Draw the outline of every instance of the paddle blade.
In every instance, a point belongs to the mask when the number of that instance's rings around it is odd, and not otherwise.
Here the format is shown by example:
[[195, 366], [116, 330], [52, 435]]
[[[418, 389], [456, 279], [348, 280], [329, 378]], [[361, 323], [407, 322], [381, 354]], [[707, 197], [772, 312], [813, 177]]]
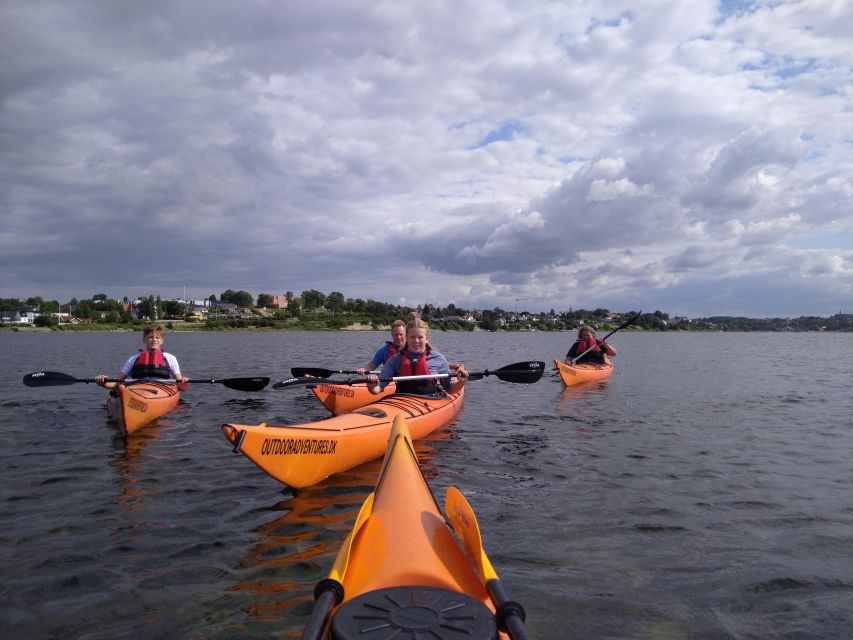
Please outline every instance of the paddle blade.
[[295, 367], [291, 369], [292, 377], [296, 378], [308, 376], [320, 378], [327, 378], [333, 374], [338, 372], [327, 369], [306, 367]]
[[221, 383], [225, 386], [232, 389], [249, 392], [253, 392], [263, 390], [270, 382], [270, 377], [254, 377], [252, 378], [234, 378], [222, 380]]
[[28, 374], [23, 377], [23, 384], [27, 386], [34, 387], [68, 385], [86, 381], [60, 372], [46, 371], [41, 371]]
[[529, 384], [537, 382], [543, 375], [545, 368], [545, 363], [542, 361], [524, 361], [505, 366], [495, 371], [488, 371], [471, 373], [468, 379], [480, 379], [485, 376], [494, 375], [504, 381], [516, 383]]

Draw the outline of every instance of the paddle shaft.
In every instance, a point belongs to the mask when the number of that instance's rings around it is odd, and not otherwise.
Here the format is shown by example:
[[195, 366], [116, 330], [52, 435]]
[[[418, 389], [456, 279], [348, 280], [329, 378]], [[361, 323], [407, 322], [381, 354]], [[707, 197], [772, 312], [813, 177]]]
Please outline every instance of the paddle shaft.
[[[27, 386], [35, 387], [68, 385], [79, 383], [96, 383], [96, 378], [77, 378], [65, 373], [49, 371], [42, 371], [25, 375], [22, 382]], [[263, 377], [247, 377], [246, 378], [202, 379], [185, 380], [185, 382], [216, 384], [220, 384], [233, 389], [245, 391], [258, 391], [266, 387], [269, 382], [269, 378]], [[112, 383], [129, 384], [133, 382], [139, 382], [143, 380], [115, 379], [105, 379], [104, 383]], [[177, 381], [164, 379], [155, 381], [166, 383], [173, 383]]]

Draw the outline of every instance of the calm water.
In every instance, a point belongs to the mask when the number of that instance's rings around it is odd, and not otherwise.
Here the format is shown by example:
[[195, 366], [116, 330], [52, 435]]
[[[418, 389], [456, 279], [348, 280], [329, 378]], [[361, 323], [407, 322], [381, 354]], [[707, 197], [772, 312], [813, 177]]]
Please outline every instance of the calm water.
[[[475, 371], [529, 359], [549, 361], [549, 373], [537, 385], [514, 385], [489, 378], [468, 384], [464, 411], [455, 424], [418, 446], [429, 480], [441, 503], [446, 486], [458, 485], [477, 511], [487, 550], [512, 596], [526, 605], [533, 638], [853, 638], [853, 334], [616, 334], [610, 341], [619, 349], [614, 377], [602, 385], [566, 389], [550, 373], [550, 359], [564, 354], [573, 337], [567, 333], [435, 333], [434, 346]], [[219, 427], [225, 421], [290, 423], [322, 418], [326, 411], [303, 388], [246, 394], [211, 385], [194, 385], [176, 412], [126, 441], [106, 419], [104, 391], [92, 385], [29, 389], [20, 383], [24, 373], [47, 368], [82, 377], [115, 371], [140, 342], [140, 333], [41, 334], [1, 333], [0, 385], [2, 504], [0, 512], [0, 638], [296, 638], [310, 611], [313, 584], [325, 575], [380, 467], [377, 461], [294, 494], [231, 450]], [[178, 356], [185, 374], [200, 378], [260, 375], [287, 379], [290, 366], [354, 367], [367, 359], [386, 336], [372, 333], [184, 333], [167, 335], [167, 348]]]

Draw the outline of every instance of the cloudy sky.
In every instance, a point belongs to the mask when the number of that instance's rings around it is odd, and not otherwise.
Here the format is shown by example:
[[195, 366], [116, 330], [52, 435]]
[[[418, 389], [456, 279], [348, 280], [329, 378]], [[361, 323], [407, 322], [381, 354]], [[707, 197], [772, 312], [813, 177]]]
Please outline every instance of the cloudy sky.
[[853, 311], [853, 4], [844, 0], [530, 2], [463, 0], [440, 2], [217, 0], [126, 2], [84, 0], [0, 0], [0, 297], [85, 298], [101, 292], [114, 297], [145, 295], [204, 297], [230, 289], [277, 294], [313, 289], [394, 303], [536, 310], [590, 308], [662, 310], [673, 315], [800, 316]]

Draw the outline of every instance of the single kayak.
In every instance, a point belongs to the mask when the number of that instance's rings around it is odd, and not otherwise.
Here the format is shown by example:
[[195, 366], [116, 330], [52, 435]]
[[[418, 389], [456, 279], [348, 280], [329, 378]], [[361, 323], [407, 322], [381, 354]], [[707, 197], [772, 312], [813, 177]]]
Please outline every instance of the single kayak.
[[374, 491], [363, 504], [351, 532], [345, 540], [328, 576], [315, 587], [315, 606], [303, 635], [304, 640], [349, 640], [373, 638], [412, 638], [492, 640], [507, 632], [513, 640], [526, 639], [523, 607], [509, 600], [483, 548], [478, 525], [471, 507], [456, 487], [448, 487], [445, 503], [446, 522], [420, 469], [405, 420], [399, 414], [394, 420], [381, 472]]
[[613, 366], [610, 361], [605, 364], [583, 363], [574, 365], [568, 364], [555, 358], [554, 363], [558, 370], [564, 385], [569, 386], [585, 382], [604, 380], [610, 377], [613, 371]]
[[402, 394], [391, 395], [351, 412], [339, 414], [316, 422], [285, 426], [264, 424], [248, 425], [229, 423], [222, 425], [224, 435], [233, 445], [233, 451], [244, 455], [272, 477], [293, 488], [300, 488], [314, 484], [333, 474], [341, 472], [381, 456], [385, 450], [395, 416], [402, 416], [413, 438], [420, 439], [451, 422], [461, 410], [464, 397], [464, 388], [460, 393], [430, 396]]
[[309, 387], [320, 402], [333, 414], [342, 413], [353, 411], [373, 402], [380, 398], [393, 394], [396, 390], [396, 383], [391, 381], [380, 394], [375, 395], [371, 394], [365, 383], [345, 384], [322, 383]]
[[180, 400], [180, 390], [173, 384], [145, 380], [119, 384], [108, 396], [107, 405], [108, 415], [114, 420], [125, 435], [129, 435], [175, 408]]

